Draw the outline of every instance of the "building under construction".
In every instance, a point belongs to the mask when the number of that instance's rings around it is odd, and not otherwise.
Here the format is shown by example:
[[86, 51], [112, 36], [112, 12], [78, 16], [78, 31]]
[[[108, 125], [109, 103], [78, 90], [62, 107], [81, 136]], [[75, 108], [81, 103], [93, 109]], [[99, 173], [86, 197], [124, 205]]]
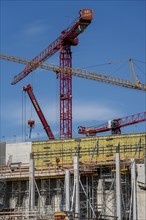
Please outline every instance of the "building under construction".
[[62, 140], [52, 140], [36, 142], [8, 143], [10, 144], [1, 143], [0, 188], [0, 219], [53, 219], [56, 212], [56, 219], [117, 219], [117, 214], [123, 219], [145, 219], [146, 213], [145, 209], [146, 189], [146, 177], [145, 173], [146, 157], [146, 133], [137, 133], [139, 134], [119, 135], [81, 138]]

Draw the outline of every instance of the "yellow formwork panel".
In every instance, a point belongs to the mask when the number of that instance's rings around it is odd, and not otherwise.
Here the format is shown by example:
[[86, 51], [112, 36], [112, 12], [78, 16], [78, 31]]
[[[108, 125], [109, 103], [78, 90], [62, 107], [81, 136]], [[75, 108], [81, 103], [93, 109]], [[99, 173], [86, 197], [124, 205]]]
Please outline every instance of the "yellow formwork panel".
[[144, 153], [144, 148], [146, 145], [146, 133], [139, 133], [137, 134], [130, 134], [118, 135], [89, 137], [83, 138], [76, 138], [64, 140], [52, 140], [37, 142], [32, 142], [32, 151], [36, 166], [46, 169], [56, 167], [62, 167], [68, 166], [73, 164], [73, 160], [75, 155], [79, 155], [80, 161], [82, 164], [88, 163], [88, 164], [92, 162], [96, 164], [105, 164], [112, 163], [115, 158], [116, 149], [118, 145], [120, 146], [121, 160], [125, 160], [134, 157], [138, 159], [143, 159]]

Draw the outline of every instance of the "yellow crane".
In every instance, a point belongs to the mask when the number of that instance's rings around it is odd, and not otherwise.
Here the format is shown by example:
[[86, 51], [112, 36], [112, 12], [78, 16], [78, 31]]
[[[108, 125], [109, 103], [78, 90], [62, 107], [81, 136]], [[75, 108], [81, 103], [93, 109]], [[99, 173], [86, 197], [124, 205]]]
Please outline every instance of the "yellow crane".
[[[91, 72], [83, 69], [77, 68], [71, 68], [67, 67], [63, 69], [63, 68], [57, 65], [44, 63], [39, 66], [39, 68], [40, 68], [51, 71], [57, 74], [57, 77], [59, 72], [63, 72], [67, 74], [69, 73], [73, 75], [74, 76], [87, 79], [94, 80], [100, 82], [117, 85], [120, 86], [132, 89], [138, 89], [136, 90], [146, 91], [146, 84], [140, 82], [136, 76], [135, 78], [135, 82], [133, 82], [130, 80], [128, 80], [107, 75], [101, 73]], [[22, 64], [26, 65], [30, 63], [32, 64], [32, 62], [31, 60], [15, 56], [12, 56], [4, 54], [0, 54], [0, 59], [6, 60]], [[132, 62], [131, 58], [130, 61], [131, 62]], [[132, 63], [131, 64], [132, 66]]]

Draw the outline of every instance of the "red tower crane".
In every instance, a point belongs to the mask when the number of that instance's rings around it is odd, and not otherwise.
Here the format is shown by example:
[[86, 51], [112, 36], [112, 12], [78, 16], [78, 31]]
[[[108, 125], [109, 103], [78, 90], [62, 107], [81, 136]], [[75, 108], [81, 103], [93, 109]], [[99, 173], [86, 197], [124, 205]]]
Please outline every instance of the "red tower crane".
[[87, 136], [92, 136], [102, 132], [111, 131], [113, 135], [114, 134], [121, 134], [121, 128], [127, 126], [142, 122], [146, 121], [146, 112], [142, 112], [137, 114], [136, 114], [124, 117], [125, 118], [119, 118], [111, 120], [97, 127], [87, 127], [79, 126], [78, 128], [78, 132], [79, 134], [83, 134]]
[[[28, 85], [23, 87], [23, 91], [26, 91], [27, 92], [32, 103], [42, 123], [47, 135], [48, 136], [50, 140], [54, 140], [55, 139], [53, 134], [50, 128], [50, 127], [47, 122], [38, 103], [33, 93], [32, 87], [29, 83]], [[30, 129], [34, 124], [34, 121], [33, 120], [29, 120], [28, 123], [30, 125]]]
[[62, 72], [61, 70], [59, 77], [60, 75], [60, 138], [71, 138], [72, 136], [72, 75], [71, 73], [67, 74], [65, 74], [64, 68], [67, 67], [71, 68], [72, 66], [72, 61], [71, 46], [76, 46], [78, 43], [78, 38], [77, 40], [78, 35], [82, 33], [87, 27], [91, 22], [93, 18], [93, 11], [90, 9], [81, 9], [79, 13], [80, 14], [76, 21], [61, 33], [61, 35], [54, 41], [44, 50], [29, 63], [21, 73], [14, 77], [14, 79], [11, 84], [13, 85], [20, 81], [21, 80], [38, 67], [45, 61], [55, 53], [59, 50], [60, 50], [60, 65], [62, 68]]

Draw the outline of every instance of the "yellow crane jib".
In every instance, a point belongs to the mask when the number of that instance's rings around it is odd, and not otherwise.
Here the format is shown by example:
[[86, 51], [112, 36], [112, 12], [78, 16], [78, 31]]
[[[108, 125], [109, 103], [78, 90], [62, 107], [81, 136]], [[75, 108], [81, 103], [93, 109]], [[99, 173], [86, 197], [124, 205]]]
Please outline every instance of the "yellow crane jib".
[[[101, 73], [92, 72], [78, 68], [73, 68], [67, 67], [63, 68], [57, 65], [51, 64], [43, 63], [38, 67], [47, 70], [49, 70], [57, 74], [57, 78], [60, 72], [64, 71], [64, 73], [73, 75], [74, 76], [86, 79], [94, 80], [100, 82], [116, 85], [121, 86], [127, 88], [139, 90], [144, 91], [146, 91], [146, 84], [141, 83], [138, 79], [138, 78], [135, 79], [135, 83], [130, 80], [128, 80], [103, 74]], [[26, 65], [31, 62], [31, 60], [19, 57], [7, 55], [5, 54], [0, 54], [0, 59], [6, 60]], [[35, 64], [38, 65], [38, 63]]]

